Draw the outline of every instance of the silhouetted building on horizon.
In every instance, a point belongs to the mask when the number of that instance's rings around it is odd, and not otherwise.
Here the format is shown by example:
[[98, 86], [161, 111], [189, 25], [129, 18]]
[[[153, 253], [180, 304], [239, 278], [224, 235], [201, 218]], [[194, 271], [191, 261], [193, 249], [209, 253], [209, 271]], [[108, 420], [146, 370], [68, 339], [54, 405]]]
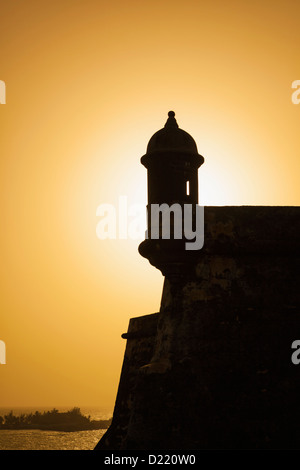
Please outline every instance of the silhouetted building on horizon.
[[[164, 240], [159, 222], [159, 236], [155, 239], [147, 238], [139, 247], [140, 253], [165, 275], [160, 312], [130, 319], [128, 333], [122, 335], [127, 342], [112, 423], [98, 444], [96, 450], [273, 449], [300, 449], [300, 443], [298, 398], [300, 381], [300, 367], [292, 362], [292, 343], [300, 337], [300, 300], [299, 277], [300, 239], [300, 207], [245, 206], [204, 207], [204, 246], [199, 250], [185, 250], [184, 241], [173, 237]], [[178, 127], [173, 112], [169, 112], [169, 118], [165, 126], [150, 139], [146, 154], [141, 160], [148, 172], [148, 204], [198, 204], [198, 185], [197, 172], [204, 160], [199, 154], [194, 139]], [[152, 227], [151, 216], [148, 220], [148, 232]]]

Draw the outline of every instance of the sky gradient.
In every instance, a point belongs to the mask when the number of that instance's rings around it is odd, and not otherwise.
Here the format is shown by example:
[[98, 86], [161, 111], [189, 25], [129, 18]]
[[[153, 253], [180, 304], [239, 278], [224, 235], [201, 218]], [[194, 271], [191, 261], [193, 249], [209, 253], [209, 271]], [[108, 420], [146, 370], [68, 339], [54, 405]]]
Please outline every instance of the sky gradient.
[[1, 300], [0, 339], [6, 342], [8, 364], [0, 366], [1, 406], [74, 406], [95, 405], [113, 408], [126, 343], [119, 336], [126, 331], [130, 317], [158, 312], [163, 283], [163, 276], [138, 254], [137, 247], [142, 240], [98, 240], [96, 208], [103, 203], [117, 204], [120, 196], [128, 196], [128, 203], [146, 203], [146, 169], [139, 163], [151, 136], [165, 124], [169, 110], [174, 110], [179, 126], [192, 135], [205, 162], [200, 169], [200, 203], [204, 205], [299, 205], [300, 145], [299, 133], [300, 107], [292, 102], [292, 82], [300, 78], [299, 48], [300, 40], [300, 3], [296, 1], [210, 1], [56, 0], [1, 1], [1, 44], [0, 77], [6, 84], [6, 105], [0, 105], [1, 251]]

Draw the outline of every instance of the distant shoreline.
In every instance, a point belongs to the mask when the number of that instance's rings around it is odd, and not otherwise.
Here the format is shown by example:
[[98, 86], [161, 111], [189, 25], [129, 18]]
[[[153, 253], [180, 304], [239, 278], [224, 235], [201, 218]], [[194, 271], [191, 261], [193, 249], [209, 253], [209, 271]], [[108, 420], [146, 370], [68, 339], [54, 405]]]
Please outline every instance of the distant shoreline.
[[4, 416], [0, 416], [0, 430], [37, 430], [69, 432], [106, 429], [111, 425], [112, 418], [105, 420], [91, 420], [90, 416], [87, 417], [81, 414], [80, 408], [74, 408], [66, 412], [60, 412], [55, 408], [52, 410], [41, 413], [37, 411], [35, 413], [23, 414], [16, 416], [11, 412]]
[[0, 430], [33, 430], [52, 431], [71, 432], [91, 430], [95, 430], [108, 429], [111, 423], [111, 420], [107, 420], [105, 421], [101, 421], [93, 423], [89, 426], [63, 425], [44, 426], [40, 425], [41, 426], [35, 425], [0, 425]]

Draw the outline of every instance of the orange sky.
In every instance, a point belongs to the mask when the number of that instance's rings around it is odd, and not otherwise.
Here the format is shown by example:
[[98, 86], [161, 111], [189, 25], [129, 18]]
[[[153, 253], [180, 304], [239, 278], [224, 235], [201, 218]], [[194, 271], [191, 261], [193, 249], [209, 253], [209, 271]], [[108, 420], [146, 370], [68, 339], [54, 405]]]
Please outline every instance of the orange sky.
[[127, 195], [129, 202], [146, 203], [146, 169], [139, 163], [150, 137], [164, 125], [169, 110], [174, 109], [179, 126], [192, 135], [206, 161], [199, 171], [201, 203], [205, 205], [299, 205], [300, 106], [292, 103], [292, 82], [300, 78], [299, 48], [300, 40], [300, 3], [296, 1], [238, 1], [76, 0], [1, 0], [1, 46], [0, 79], [6, 82], [6, 105], [0, 105], [1, 140], [1, 304], [0, 339], [6, 342], [8, 364], [0, 366], [1, 406], [74, 406], [95, 405], [113, 408], [125, 345], [120, 335], [127, 330], [129, 318], [154, 312], [159, 309], [163, 280], [162, 275], [137, 253], [139, 240], [99, 240], [96, 235], [96, 210], [100, 203], [116, 203], [120, 195]]

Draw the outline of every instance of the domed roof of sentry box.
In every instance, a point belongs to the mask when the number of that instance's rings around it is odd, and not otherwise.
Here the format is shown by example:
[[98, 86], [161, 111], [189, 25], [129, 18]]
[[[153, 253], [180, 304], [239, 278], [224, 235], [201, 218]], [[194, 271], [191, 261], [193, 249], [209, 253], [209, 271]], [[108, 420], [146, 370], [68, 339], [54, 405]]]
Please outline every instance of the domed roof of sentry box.
[[192, 137], [188, 133], [183, 130], [179, 128], [176, 120], [174, 111], [169, 111], [168, 115], [168, 119], [164, 127], [153, 135], [150, 140], [147, 147], [147, 155], [156, 152], [180, 152], [194, 154], [198, 154], [196, 143]]

